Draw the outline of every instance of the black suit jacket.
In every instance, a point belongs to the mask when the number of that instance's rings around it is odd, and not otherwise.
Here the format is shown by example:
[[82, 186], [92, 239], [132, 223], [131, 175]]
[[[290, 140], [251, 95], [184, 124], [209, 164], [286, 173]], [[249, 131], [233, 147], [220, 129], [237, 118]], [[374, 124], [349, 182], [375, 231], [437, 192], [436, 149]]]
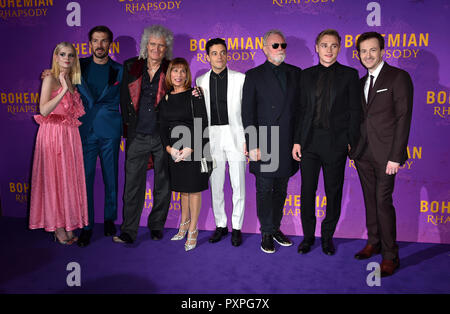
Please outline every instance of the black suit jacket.
[[[334, 81], [334, 85], [331, 90], [331, 106], [329, 118], [331, 132], [333, 137], [332, 142], [335, 150], [341, 150], [345, 148], [350, 144], [352, 151], [358, 142], [362, 108], [360, 93], [359, 75], [356, 69], [337, 63]], [[319, 65], [305, 69], [302, 73], [300, 88], [301, 94], [299, 106], [296, 111], [295, 135], [294, 144], [300, 144], [302, 150], [307, 149], [311, 139], [310, 135], [314, 117], [316, 103], [315, 96]]]
[[[261, 165], [267, 165], [271, 161], [264, 161], [250, 162], [250, 172], [256, 174], [260, 174], [267, 177], [288, 177], [294, 175], [298, 170], [298, 163], [293, 160], [291, 152], [292, 152], [294, 129], [294, 109], [297, 105], [300, 96], [299, 89], [299, 85], [301, 74], [301, 69], [295, 66], [284, 63], [282, 66], [286, 69], [287, 87], [286, 92], [283, 91], [270, 63], [267, 60], [265, 63], [246, 72], [245, 82], [243, 87], [242, 106], [242, 117], [243, 125], [246, 130], [246, 139], [248, 151], [259, 147], [261, 151], [261, 159], [263, 160], [268, 156], [263, 153], [266, 151], [273, 156], [278, 153], [279, 159], [278, 168], [270, 172], [261, 172]], [[266, 149], [260, 145], [260, 140], [264, 135], [264, 131], [259, 127], [266, 127], [267, 133], [268, 144]], [[248, 132], [249, 126], [256, 131], [256, 141], [252, 141]], [[272, 148], [271, 139], [272, 134], [274, 134], [276, 144], [278, 144], [278, 151], [275, 151], [276, 147]], [[278, 127], [279, 133], [277, 137], [271, 128], [273, 126]]]
[[413, 85], [409, 74], [403, 70], [389, 65], [385, 62], [373, 87], [373, 91], [369, 100], [366, 103], [364, 92], [364, 86], [367, 79], [367, 75], [360, 79], [361, 92], [360, 96], [363, 103], [363, 121], [361, 125], [361, 137], [353, 157], [357, 160], [362, 154], [367, 144], [369, 145], [375, 160], [381, 164], [385, 164], [389, 161], [397, 162], [403, 165], [408, 158], [407, 153], [407, 147], [412, 116], [413, 98]]

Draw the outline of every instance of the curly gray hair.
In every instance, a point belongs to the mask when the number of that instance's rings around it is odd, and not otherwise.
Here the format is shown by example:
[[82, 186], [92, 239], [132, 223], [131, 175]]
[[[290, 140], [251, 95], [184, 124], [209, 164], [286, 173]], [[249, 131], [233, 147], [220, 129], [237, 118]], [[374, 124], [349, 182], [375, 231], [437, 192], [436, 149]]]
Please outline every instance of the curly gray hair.
[[173, 46], [173, 32], [161, 25], [151, 25], [153, 26], [146, 27], [143, 32], [140, 43], [140, 50], [139, 59], [146, 59], [148, 56], [147, 46], [150, 36], [159, 38], [162, 37], [164, 38], [167, 46], [165, 57], [166, 59], [171, 60], [172, 56]]

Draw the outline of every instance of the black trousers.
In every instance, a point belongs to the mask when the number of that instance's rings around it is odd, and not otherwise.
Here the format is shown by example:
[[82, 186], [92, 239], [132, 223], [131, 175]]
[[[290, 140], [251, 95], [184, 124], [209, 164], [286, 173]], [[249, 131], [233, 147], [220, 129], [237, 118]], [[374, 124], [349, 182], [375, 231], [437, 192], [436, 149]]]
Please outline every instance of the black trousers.
[[386, 162], [379, 163], [374, 158], [368, 145], [361, 157], [355, 161], [363, 192], [366, 211], [366, 223], [368, 234], [368, 244], [381, 248], [381, 253], [384, 259], [393, 259], [397, 257], [399, 248], [396, 242], [396, 215], [392, 195], [394, 191], [395, 175], [386, 175]]
[[316, 214], [315, 202], [320, 170], [322, 169], [323, 173], [325, 190], [327, 201], [326, 212], [326, 216], [321, 225], [321, 233], [322, 241], [330, 239], [333, 237], [340, 216], [343, 185], [348, 148], [343, 145], [336, 151], [336, 145], [333, 145], [330, 130], [313, 129], [311, 136], [312, 136], [310, 144], [302, 153], [300, 165], [301, 173], [301, 219], [304, 236], [304, 239], [311, 242], [315, 240]]
[[121, 228], [122, 233], [127, 233], [134, 241], [136, 237], [145, 200], [146, 189], [147, 167], [150, 155], [153, 155], [154, 169], [153, 203], [152, 210], [149, 216], [147, 225], [150, 230], [162, 230], [166, 221], [170, 204], [171, 193], [168, 169], [168, 155], [163, 148], [159, 135], [151, 135], [137, 134], [127, 145], [125, 168], [125, 184], [123, 200], [123, 222]]
[[259, 174], [256, 177], [256, 190], [257, 214], [261, 227], [261, 233], [273, 234], [280, 229], [281, 222], [283, 215], [283, 210], [287, 192], [289, 177], [278, 178], [264, 177]]

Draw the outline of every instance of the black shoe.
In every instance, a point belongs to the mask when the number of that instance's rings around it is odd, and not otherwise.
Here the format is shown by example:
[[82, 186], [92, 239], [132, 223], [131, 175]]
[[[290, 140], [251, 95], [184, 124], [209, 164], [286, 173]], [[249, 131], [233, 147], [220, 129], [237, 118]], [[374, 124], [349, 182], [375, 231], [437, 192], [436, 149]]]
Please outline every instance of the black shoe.
[[327, 239], [329, 240], [323, 240], [322, 243], [322, 249], [325, 254], [330, 256], [335, 254], [335, 248], [332, 239]]
[[80, 247], [85, 247], [89, 245], [90, 244], [90, 240], [93, 232], [92, 229], [88, 230], [89, 229], [83, 229], [81, 232], [77, 242], [77, 245]]
[[241, 231], [236, 229], [232, 229], [232, 233], [231, 242], [233, 246], [237, 247], [241, 245], [242, 243], [242, 236]]
[[314, 241], [303, 240], [299, 245], [297, 250], [299, 254], [306, 254], [310, 251], [312, 246], [314, 243]]
[[104, 235], [107, 236], [114, 236], [116, 233], [116, 228], [114, 222], [111, 220], [105, 220], [104, 223]]
[[273, 234], [273, 237], [276, 242], [282, 246], [292, 246], [293, 244], [293, 242], [288, 238], [279, 230]]
[[274, 253], [275, 251], [275, 249], [273, 237], [271, 234], [266, 234], [266, 233], [262, 235], [261, 248], [262, 251], [266, 253]]
[[209, 238], [209, 242], [211, 243], [215, 243], [221, 240], [221, 238], [227, 235], [228, 233], [228, 228], [226, 227], [216, 227], [216, 229], [213, 235]]
[[121, 235], [119, 236], [113, 236], [113, 242], [118, 243], [126, 243], [130, 244], [134, 242], [132, 238], [131, 238], [129, 234], [125, 233], [121, 233]]
[[150, 231], [151, 235], [151, 239], [154, 240], [161, 240], [163, 238], [163, 234], [162, 230], [152, 230]]

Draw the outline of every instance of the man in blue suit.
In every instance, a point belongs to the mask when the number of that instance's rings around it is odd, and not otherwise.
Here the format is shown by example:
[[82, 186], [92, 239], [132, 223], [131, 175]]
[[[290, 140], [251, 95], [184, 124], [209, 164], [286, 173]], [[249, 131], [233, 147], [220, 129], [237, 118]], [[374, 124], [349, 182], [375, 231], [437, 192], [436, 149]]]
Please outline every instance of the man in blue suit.
[[97, 157], [100, 157], [103, 178], [105, 189], [104, 216], [104, 236], [113, 236], [116, 232], [114, 222], [117, 218], [118, 167], [118, 159], [122, 130], [122, 118], [119, 110], [120, 96], [120, 85], [123, 70], [122, 65], [112, 60], [108, 55], [113, 36], [111, 30], [105, 26], [97, 26], [89, 31], [89, 45], [93, 56], [80, 59], [82, 77], [81, 84], [77, 86], [80, 93], [86, 114], [79, 119], [82, 123], [79, 129], [83, 147], [89, 218], [89, 225], [82, 230], [77, 244], [81, 247], [89, 245], [94, 224], [94, 185]]

